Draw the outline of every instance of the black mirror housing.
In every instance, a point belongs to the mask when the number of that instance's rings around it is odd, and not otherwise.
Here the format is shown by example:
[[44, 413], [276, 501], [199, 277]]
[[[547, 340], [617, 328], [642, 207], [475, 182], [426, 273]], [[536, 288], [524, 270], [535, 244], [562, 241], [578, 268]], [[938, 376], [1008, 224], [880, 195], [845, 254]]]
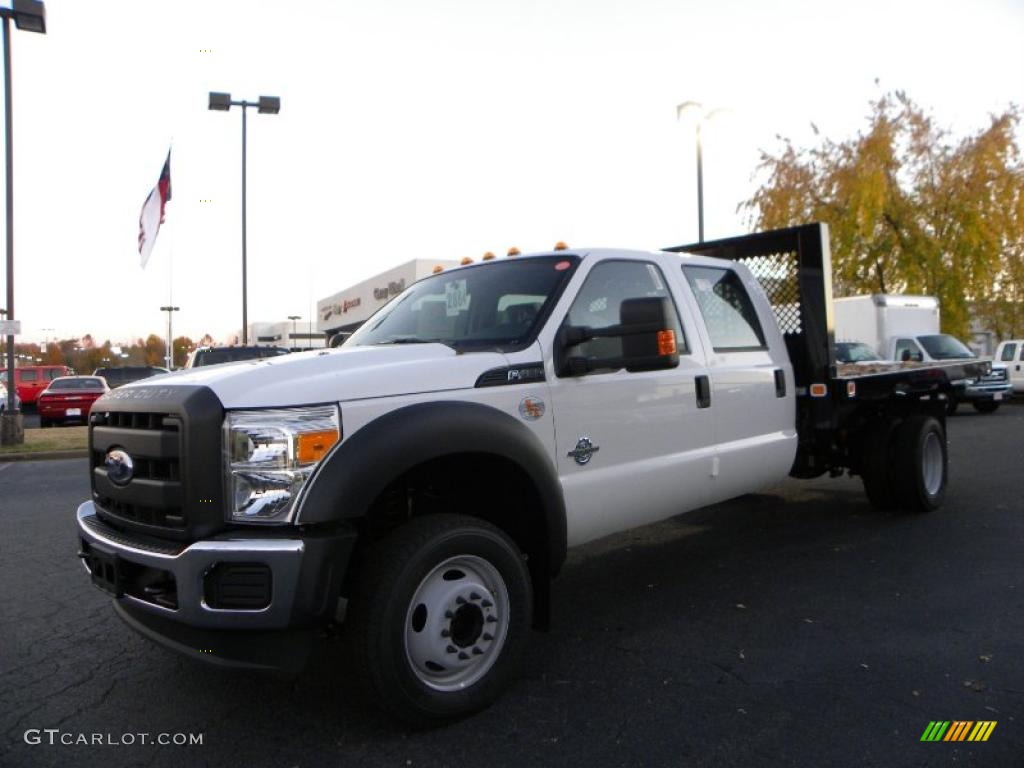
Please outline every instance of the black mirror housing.
[[[588, 327], [570, 326], [563, 327], [556, 338], [556, 365], [559, 375], [582, 375], [596, 370], [625, 368], [629, 372], [664, 369], [678, 366], [679, 360], [676, 336], [669, 319], [672, 315], [672, 306], [668, 297], [643, 297], [623, 300], [620, 306], [620, 325], [597, 329]], [[622, 339], [622, 357], [607, 359], [569, 356], [569, 349], [591, 339], [617, 337]]]

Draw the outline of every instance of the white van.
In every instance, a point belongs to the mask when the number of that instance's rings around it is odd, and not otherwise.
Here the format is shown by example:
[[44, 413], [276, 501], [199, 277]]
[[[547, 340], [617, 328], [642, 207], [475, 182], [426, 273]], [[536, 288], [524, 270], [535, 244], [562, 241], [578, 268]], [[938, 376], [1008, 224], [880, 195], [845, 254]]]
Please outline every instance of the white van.
[[1011, 383], [1015, 392], [1024, 393], [1024, 339], [1001, 341], [996, 350], [994, 359], [1006, 365]]

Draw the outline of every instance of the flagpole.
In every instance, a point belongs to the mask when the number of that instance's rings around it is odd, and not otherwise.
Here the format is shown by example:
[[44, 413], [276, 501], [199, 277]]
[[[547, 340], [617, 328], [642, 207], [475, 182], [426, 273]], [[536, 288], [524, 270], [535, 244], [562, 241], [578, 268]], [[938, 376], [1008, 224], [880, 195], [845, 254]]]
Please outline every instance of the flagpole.
[[[170, 230], [168, 241], [169, 246], [168, 265], [168, 298], [167, 307], [173, 307], [173, 264], [174, 242], [174, 233], [175, 227], [172, 223]], [[173, 310], [169, 310], [168, 313], [166, 366], [168, 370], [173, 370], [173, 344], [172, 321]]]

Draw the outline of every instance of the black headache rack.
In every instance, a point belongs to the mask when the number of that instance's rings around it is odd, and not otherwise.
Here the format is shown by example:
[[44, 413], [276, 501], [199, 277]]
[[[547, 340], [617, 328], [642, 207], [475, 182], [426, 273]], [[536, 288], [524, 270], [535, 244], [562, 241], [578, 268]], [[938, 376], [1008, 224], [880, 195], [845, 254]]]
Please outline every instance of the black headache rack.
[[791, 474], [797, 477], [813, 477], [856, 464], [849, 451], [848, 432], [857, 432], [873, 418], [893, 418], [893, 412], [919, 407], [920, 399], [935, 400], [930, 409], [941, 417], [941, 396], [951, 389], [951, 380], [983, 374], [987, 363], [963, 362], [856, 375], [838, 375], [835, 357], [831, 265], [827, 224], [817, 223], [726, 239], [665, 248], [670, 252], [683, 252], [740, 262], [750, 269], [768, 298], [785, 341], [794, 372], [797, 400], [798, 453]]

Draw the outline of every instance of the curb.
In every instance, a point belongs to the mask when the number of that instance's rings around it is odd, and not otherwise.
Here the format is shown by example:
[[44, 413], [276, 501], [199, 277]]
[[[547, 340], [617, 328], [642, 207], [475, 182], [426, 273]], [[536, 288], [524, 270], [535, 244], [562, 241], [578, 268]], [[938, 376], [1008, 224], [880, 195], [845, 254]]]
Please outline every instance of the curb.
[[10, 462], [63, 459], [84, 458], [88, 458], [88, 451], [84, 449], [80, 450], [50, 451], [14, 453], [6, 454], [0, 452], [0, 463]]

